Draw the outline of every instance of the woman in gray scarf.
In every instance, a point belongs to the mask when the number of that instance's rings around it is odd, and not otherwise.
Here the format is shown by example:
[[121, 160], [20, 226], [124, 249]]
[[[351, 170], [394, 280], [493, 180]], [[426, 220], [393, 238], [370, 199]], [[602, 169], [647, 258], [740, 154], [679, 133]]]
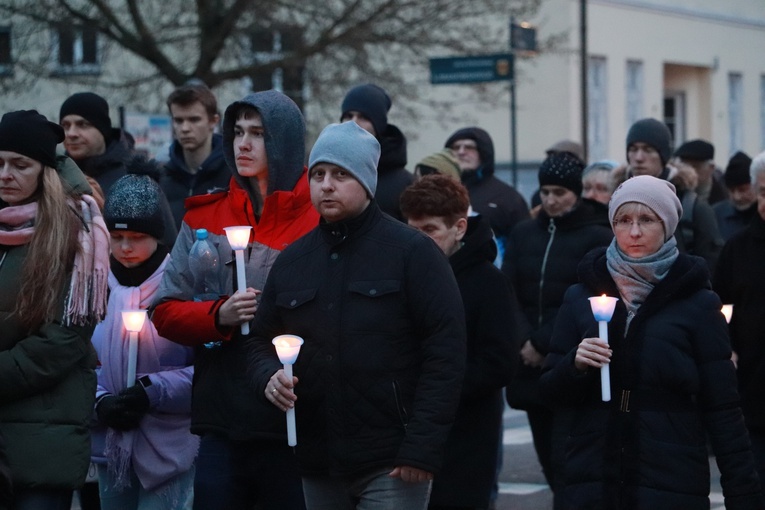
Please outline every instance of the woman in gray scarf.
[[[617, 509], [708, 509], [710, 484], [707, 445], [707, 434], [721, 474], [726, 509], [765, 508], [740, 407], [727, 329], [719, 298], [710, 290], [708, 272], [702, 258], [678, 253], [674, 233], [683, 210], [672, 183], [648, 176], [631, 177], [614, 192], [609, 205], [609, 216], [615, 236], [609, 248], [590, 251], [579, 267], [580, 283], [569, 289], [556, 322], [541, 381], [543, 393], [560, 406], [561, 413], [568, 417], [563, 493], [555, 496], [558, 508]], [[608, 344], [601, 338], [587, 298], [605, 294], [619, 299], [608, 327]], [[602, 401], [600, 367], [609, 364], [611, 401]]]

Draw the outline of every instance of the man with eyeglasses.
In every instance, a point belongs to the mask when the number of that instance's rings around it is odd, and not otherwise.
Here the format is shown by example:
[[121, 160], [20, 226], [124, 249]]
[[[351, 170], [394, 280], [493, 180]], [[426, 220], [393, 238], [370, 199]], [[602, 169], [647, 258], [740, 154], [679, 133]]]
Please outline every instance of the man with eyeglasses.
[[499, 252], [499, 260], [502, 260], [506, 242], [513, 227], [520, 221], [529, 217], [529, 210], [525, 200], [519, 192], [494, 176], [495, 166], [493, 142], [488, 133], [479, 127], [466, 127], [457, 131], [446, 140], [445, 147], [451, 150], [459, 164], [462, 182], [468, 190], [472, 209], [487, 218], [495, 236]]
[[699, 198], [695, 191], [685, 185], [677, 167], [668, 164], [671, 154], [671, 134], [667, 126], [661, 121], [651, 118], [645, 118], [636, 122], [630, 127], [626, 139], [626, 152], [628, 164], [628, 176], [648, 175], [670, 181], [675, 185], [678, 197], [682, 203], [684, 212], [675, 234], [679, 251], [699, 256], [705, 259], [711, 274], [715, 266], [723, 241], [719, 231], [714, 212], [709, 204]]

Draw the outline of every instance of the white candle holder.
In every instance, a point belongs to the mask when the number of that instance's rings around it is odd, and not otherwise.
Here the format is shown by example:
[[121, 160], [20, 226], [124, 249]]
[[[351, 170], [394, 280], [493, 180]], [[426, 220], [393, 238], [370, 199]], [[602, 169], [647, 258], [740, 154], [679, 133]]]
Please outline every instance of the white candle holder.
[[137, 355], [138, 343], [138, 334], [142, 329], [147, 316], [147, 310], [122, 310], [121, 314], [124, 327], [129, 333], [128, 356], [128, 364], [126, 378], [126, 387], [131, 387], [135, 384], [136, 376]]
[[730, 323], [732, 317], [733, 309], [734, 304], [725, 304], [723, 305], [722, 306], [721, 311], [725, 317], [726, 323]]
[[[252, 226], [233, 226], [224, 228], [229, 244], [235, 253], [237, 277], [237, 292], [245, 292], [247, 287], [246, 283], [244, 257], [244, 251], [247, 247], [249, 242], [250, 233]], [[241, 333], [245, 335], [249, 334], [249, 322], [241, 323]]]
[[[293, 375], [292, 366], [295, 362], [299, 353], [300, 348], [304, 341], [301, 337], [294, 335], [281, 335], [274, 338], [272, 342], [276, 349], [278, 357], [283, 365], [285, 374], [291, 382]], [[297, 445], [296, 435], [295, 408], [287, 408], [286, 414], [287, 420], [288, 445], [293, 447]]]
[[[587, 298], [589, 299], [593, 315], [599, 326], [599, 338], [608, 344], [608, 329], [607, 325], [610, 321], [613, 315], [616, 303], [619, 299], [614, 297], [609, 297], [604, 294], [601, 296]], [[606, 402], [611, 400], [610, 375], [610, 368], [608, 362], [601, 367], [601, 393], [602, 401]]]

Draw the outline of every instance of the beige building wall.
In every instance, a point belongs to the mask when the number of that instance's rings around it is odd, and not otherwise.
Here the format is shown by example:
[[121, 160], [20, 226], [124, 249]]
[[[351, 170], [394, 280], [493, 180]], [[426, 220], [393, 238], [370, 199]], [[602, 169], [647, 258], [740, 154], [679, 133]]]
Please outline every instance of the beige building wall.
[[[684, 110], [678, 123], [676, 138], [679, 142], [695, 138], [705, 138], [715, 143], [717, 164], [724, 167], [730, 155], [739, 148], [753, 156], [764, 149], [762, 120], [765, 67], [765, 0], [588, 0], [588, 55], [605, 59], [607, 81], [605, 85], [606, 145], [603, 156], [619, 160], [626, 158], [624, 142], [628, 128], [626, 70], [628, 61], [642, 61], [642, 116], [664, 119], [665, 99], [668, 95], [684, 99]], [[565, 138], [581, 141], [579, 33], [580, 0], [543, 0], [541, 10], [534, 19], [526, 20], [537, 26], [539, 40], [558, 34], [568, 35], [566, 41], [550, 53], [542, 53], [530, 60], [519, 59], [516, 66], [518, 78], [517, 96], [518, 160], [522, 163], [538, 162], [544, 155], [544, 149], [556, 141]], [[478, 114], [476, 108], [467, 108], [465, 119], [485, 128], [494, 138], [498, 162], [508, 162], [510, 158], [508, 93], [502, 89], [492, 112]], [[442, 127], [426, 122], [418, 127], [409, 126], [413, 139], [410, 150], [410, 165], [439, 147], [456, 126]], [[741, 146], [732, 146], [730, 133], [729, 73], [740, 73], [742, 81]], [[441, 86], [428, 86], [432, 94], [442, 94]], [[497, 41], [498, 46], [487, 53], [506, 47], [506, 41]]]

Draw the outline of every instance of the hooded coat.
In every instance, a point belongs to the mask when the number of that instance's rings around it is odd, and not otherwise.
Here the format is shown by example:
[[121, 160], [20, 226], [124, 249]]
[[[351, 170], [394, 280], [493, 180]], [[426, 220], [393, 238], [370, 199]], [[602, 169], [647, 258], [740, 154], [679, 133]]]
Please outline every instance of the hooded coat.
[[493, 264], [497, 251], [488, 222], [479, 216], [468, 217], [468, 229], [461, 246], [449, 259], [462, 297], [466, 320], [467, 334], [466, 370], [460, 402], [449, 438], [444, 448], [445, 458], [441, 472], [435, 477], [430, 500], [430, 505], [488, 508], [497, 465], [498, 448], [501, 440], [501, 423], [504, 407], [502, 388], [508, 384], [512, 376], [519, 346], [517, 305], [511, 284]]
[[375, 194], [375, 199], [382, 210], [400, 221], [404, 221], [399, 204], [399, 198], [404, 189], [413, 182], [413, 174], [406, 170], [407, 156], [406, 139], [401, 131], [394, 125], [388, 124], [385, 130], [378, 138], [381, 148], [380, 158], [377, 169], [377, 186]]
[[183, 153], [183, 148], [176, 139], [169, 148], [169, 160], [165, 164], [159, 183], [168, 200], [176, 225], [176, 230], [180, 229], [185, 210], [185, 200], [191, 196], [202, 195], [227, 189], [232, 174], [228, 169], [223, 153], [222, 138], [221, 134], [213, 134], [211, 152], [196, 171], [192, 172], [187, 168]]
[[572, 417], [565, 445], [565, 470], [561, 500], [565, 509], [709, 510], [710, 480], [707, 445], [708, 436], [720, 471], [726, 509], [759, 509], [765, 507], [736, 390], [736, 376], [720, 300], [710, 289], [704, 260], [681, 253], [664, 279], [657, 283], [626, 328], [627, 311], [622, 301], [618, 301], [612, 320], [608, 323], [608, 339], [613, 353], [610, 364], [611, 402], [601, 401], [599, 369], [580, 372], [573, 366], [577, 347], [583, 338], [598, 336], [598, 328], [587, 298], [604, 294], [618, 297], [617, 287], [608, 271], [604, 247], [589, 252], [579, 267], [580, 283], [569, 288], [559, 312], [541, 383], [542, 395]]
[[[318, 224], [318, 215], [311, 203], [306, 169], [303, 165], [305, 128], [302, 114], [289, 98], [274, 90], [249, 95], [226, 108], [223, 124], [223, 153], [232, 174], [228, 191], [188, 198], [186, 205], [188, 209], [156, 298], [152, 320], [160, 335], [178, 343], [197, 347], [192, 402], [192, 432], [197, 434], [214, 433], [232, 440], [249, 440], [259, 438], [287, 438], [284, 414], [271, 404], [261, 400], [246, 381], [245, 362], [239, 348], [240, 328], [226, 328], [216, 324], [217, 311], [230, 294], [235, 293], [234, 254], [222, 228], [237, 225], [251, 225], [253, 230], [245, 257], [246, 282], [249, 287], [263, 289], [272, 264], [282, 250]], [[234, 125], [241, 106], [253, 106], [260, 113], [264, 128], [264, 141], [268, 159], [269, 184], [265, 201], [247, 179], [237, 174], [233, 151]], [[216, 249], [219, 262], [217, 277], [219, 300], [196, 302], [193, 275], [189, 268], [189, 252], [195, 239], [195, 229], [208, 229], [208, 240]], [[259, 214], [257, 204], [263, 204]]]
[[[90, 460], [90, 442], [89, 421], [92, 415], [96, 386], [96, 354], [90, 342], [93, 326], [65, 325], [59, 320], [40, 325], [28, 334], [14, 313], [23, 265], [29, 245], [16, 246], [0, 246], [0, 363], [0, 435], [4, 436], [7, 458], [14, 486], [19, 488], [76, 489], [84, 483]], [[57, 157], [60, 174], [63, 180], [77, 191], [91, 193], [83, 174], [68, 157]], [[63, 316], [68, 283], [66, 288], [58, 289], [61, 305], [57, 317]], [[0, 201], [0, 208], [8, 205]]]
[[[493, 143], [488, 133], [477, 127], [469, 127], [456, 131], [446, 142], [445, 147], [450, 147], [456, 140], [469, 139], [476, 142], [481, 161], [481, 165], [475, 170], [462, 172], [462, 181], [468, 190], [472, 208], [478, 213], [487, 218], [492, 229], [499, 242], [504, 245], [513, 227], [522, 220], [527, 219], [529, 215], [528, 207], [522, 195], [512, 187], [495, 177], [495, 159]], [[499, 246], [501, 255], [504, 246]]]

